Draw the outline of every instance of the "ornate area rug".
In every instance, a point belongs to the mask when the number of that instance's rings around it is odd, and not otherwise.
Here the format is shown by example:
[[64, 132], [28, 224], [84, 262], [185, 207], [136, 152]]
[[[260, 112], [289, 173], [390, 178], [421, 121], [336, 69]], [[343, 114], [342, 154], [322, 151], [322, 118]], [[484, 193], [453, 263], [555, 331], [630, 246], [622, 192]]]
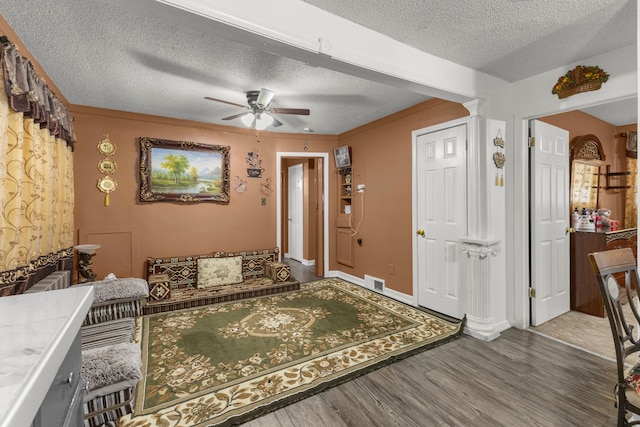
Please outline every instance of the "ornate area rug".
[[139, 332], [143, 353], [143, 379], [138, 385], [135, 414], [122, 417], [120, 427], [169, 427], [231, 425], [247, 421], [399, 359], [453, 339], [461, 333], [464, 322], [452, 322], [339, 279], [325, 279], [316, 282], [304, 283], [299, 291], [141, 317]]

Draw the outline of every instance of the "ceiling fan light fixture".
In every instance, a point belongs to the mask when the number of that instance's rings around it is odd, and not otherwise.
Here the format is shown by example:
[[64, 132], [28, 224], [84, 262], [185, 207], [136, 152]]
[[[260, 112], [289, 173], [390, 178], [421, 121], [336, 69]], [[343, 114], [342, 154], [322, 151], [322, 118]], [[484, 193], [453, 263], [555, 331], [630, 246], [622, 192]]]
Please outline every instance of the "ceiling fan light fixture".
[[276, 128], [284, 124], [272, 115], [265, 113], [300, 115], [308, 116], [310, 113], [309, 109], [293, 108], [273, 108], [269, 109], [268, 107], [275, 95], [273, 91], [263, 88], [260, 91], [256, 90], [246, 91], [247, 102], [248, 106], [245, 106], [228, 101], [211, 97], [204, 97], [206, 99], [240, 107], [246, 111], [223, 118], [221, 120], [233, 120], [240, 118], [242, 122], [246, 127], [254, 129], [263, 130], [270, 126]]
[[253, 127], [255, 121], [255, 117], [253, 114], [249, 113], [246, 114], [240, 117], [241, 120], [244, 125], [250, 128]]
[[264, 88], [262, 88], [258, 96], [256, 101], [256, 105], [260, 108], [266, 108], [270, 103], [275, 95], [274, 92]]
[[259, 115], [256, 115], [255, 119], [255, 128], [259, 130], [263, 130], [265, 129], [273, 123], [273, 116], [272, 118], [269, 114], [263, 113]]

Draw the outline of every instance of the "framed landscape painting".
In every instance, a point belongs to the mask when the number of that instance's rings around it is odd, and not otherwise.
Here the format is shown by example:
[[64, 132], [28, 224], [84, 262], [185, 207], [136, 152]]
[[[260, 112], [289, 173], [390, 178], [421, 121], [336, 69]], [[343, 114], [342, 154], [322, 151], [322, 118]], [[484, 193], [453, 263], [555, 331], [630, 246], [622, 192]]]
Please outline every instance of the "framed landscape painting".
[[202, 202], [211, 202], [223, 204], [228, 204], [230, 200], [230, 150], [230, 146], [209, 145], [193, 142], [177, 141], [140, 137], [140, 202], [149, 202], [166, 201], [187, 203]]

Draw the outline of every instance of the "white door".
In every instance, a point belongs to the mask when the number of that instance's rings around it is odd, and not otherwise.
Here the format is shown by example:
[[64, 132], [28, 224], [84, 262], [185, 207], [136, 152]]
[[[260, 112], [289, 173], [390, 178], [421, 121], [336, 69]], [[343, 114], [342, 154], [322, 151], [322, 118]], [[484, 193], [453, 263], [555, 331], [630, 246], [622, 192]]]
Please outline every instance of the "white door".
[[461, 319], [464, 311], [462, 304], [459, 259], [460, 255], [457, 244], [459, 238], [465, 236], [467, 231], [466, 214], [466, 125], [460, 125], [455, 127], [416, 136], [416, 178], [417, 228], [416, 233], [418, 292], [418, 305]]
[[288, 222], [289, 226], [288, 235], [288, 248], [289, 258], [302, 262], [303, 260], [303, 164], [298, 164], [288, 168], [289, 185], [288, 202]]
[[531, 287], [535, 292], [535, 297], [531, 296], [531, 325], [537, 326], [570, 310], [570, 236], [566, 230], [570, 225], [569, 198], [569, 132], [539, 121], [533, 120], [530, 124], [530, 133], [535, 139], [535, 145], [530, 148], [530, 170], [532, 174], [530, 178], [530, 198], [531, 264]]

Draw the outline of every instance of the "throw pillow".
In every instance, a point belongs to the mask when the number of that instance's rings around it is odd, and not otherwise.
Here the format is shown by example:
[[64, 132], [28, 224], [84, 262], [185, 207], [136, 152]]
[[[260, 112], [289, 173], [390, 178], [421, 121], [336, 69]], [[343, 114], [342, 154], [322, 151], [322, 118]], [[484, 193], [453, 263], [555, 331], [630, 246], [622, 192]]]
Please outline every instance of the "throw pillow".
[[214, 287], [224, 285], [240, 283], [243, 281], [242, 268], [242, 256], [234, 256], [236, 257], [206, 258], [197, 260], [197, 288], [203, 288]]

